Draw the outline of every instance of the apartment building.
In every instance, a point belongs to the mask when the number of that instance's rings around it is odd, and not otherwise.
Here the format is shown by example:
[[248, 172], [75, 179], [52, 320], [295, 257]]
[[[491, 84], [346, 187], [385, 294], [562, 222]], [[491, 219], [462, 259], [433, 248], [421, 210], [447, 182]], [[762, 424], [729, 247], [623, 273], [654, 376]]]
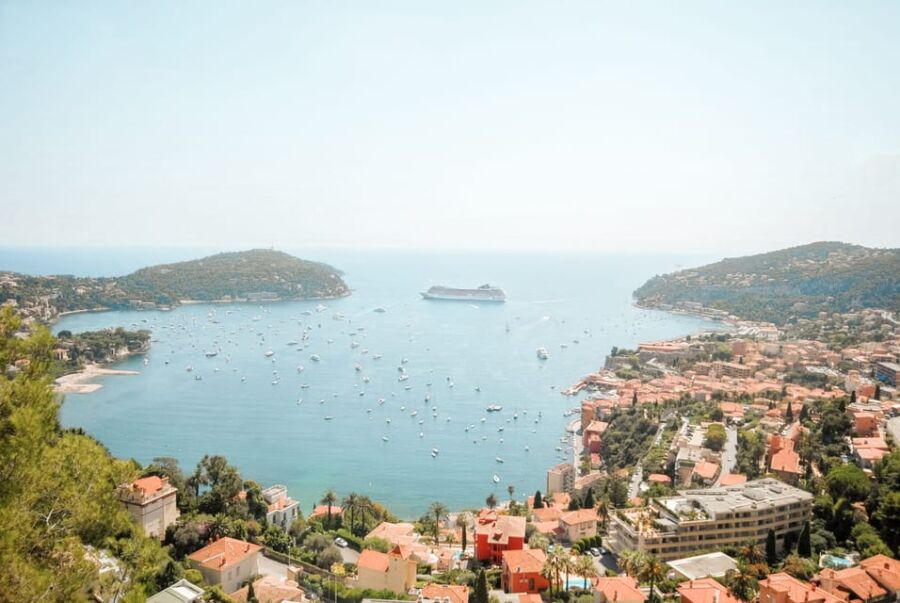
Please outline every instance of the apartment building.
[[546, 494], [548, 495], [560, 492], [571, 493], [574, 488], [574, 484], [576, 476], [575, 467], [570, 463], [563, 463], [550, 468], [547, 473], [547, 485]]
[[610, 549], [618, 554], [630, 549], [654, 555], [664, 561], [675, 559], [705, 550], [740, 545], [751, 540], [764, 545], [769, 529], [775, 529], [778, 548], [782, 546], [785, 534], [799, 532], [803, 524], [811, 515], [813, 496], [809, 493], [774, 479], [766, 478], [733, 486], [681, 491], [678, 495], [653, 500], [649, 506], [618, 510], [610, 517], [609, 536], [605, 541]]

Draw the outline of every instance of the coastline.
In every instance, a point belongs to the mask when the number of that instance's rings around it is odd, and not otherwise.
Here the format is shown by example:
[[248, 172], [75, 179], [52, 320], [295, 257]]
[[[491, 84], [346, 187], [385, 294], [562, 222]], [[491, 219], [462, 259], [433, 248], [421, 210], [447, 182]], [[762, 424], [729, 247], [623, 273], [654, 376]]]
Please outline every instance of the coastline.
[[89, 382], [99, 377], [106, 376], [127, 376], [140, 374], [138, 371], [106, 368], [96, 364], [91, 364], [86, 366], [80, 371], [61, 376], [54, 381], [54, 392], [61, 394], [86, 394], [94, 392], [102, 388], [102, 384]]

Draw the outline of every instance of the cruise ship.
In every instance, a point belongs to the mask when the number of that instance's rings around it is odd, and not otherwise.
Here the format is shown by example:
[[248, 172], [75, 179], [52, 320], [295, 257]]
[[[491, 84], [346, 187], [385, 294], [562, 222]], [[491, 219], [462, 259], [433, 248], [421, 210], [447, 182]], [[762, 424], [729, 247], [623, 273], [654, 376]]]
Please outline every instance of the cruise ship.
[[441, 300], [495, 302], [503, 302], [507, 299], [505, 293], [502, 289], [485, 284], [475, 289], [464, 289], [441, 286], [433, 286], [421, 294], [424, 299]]

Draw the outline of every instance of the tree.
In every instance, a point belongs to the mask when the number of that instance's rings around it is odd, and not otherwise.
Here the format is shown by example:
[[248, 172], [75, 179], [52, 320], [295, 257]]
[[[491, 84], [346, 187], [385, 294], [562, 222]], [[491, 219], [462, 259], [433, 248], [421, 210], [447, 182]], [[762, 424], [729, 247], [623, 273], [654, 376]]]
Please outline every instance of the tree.
[[626, 505], [628, 498], [628, 489], [624, 480], [618, 477], [610, 477], [606, 483], [606, 493], [610, 502], [614, 508], [620, 508]]
[[793, 423], [794, 417], [793, 409], [792, 407], [792, 403], [789, 401], [787, 405], [786, 416], [785, 414], [785, 419], [788, 424]]
[[[590, 579], [597, 576], [597, 570], [593, 558], [587, 555], [583, 555], [577, 558], [574, 570], [576, 574], [584, 578], [590, 585]], [[589, 590], [589, 587], [585, 590]]]
[[467, 545], [467, 529], [469, 518], [468, 513], [462, 512], [457, 514], [455, 523], [457, 527], [461, 529], [461, 546], [463, 553], [466, 551]]
[[489, 603], [489, 598], [486, 577], [484, 569], [481, 569], [478, 575], [474, 591], [473, 603]]
[[330, 528], [332, 525], [332, 506], [337, 502], [337, 497], [334, 491], [329, 488], [322, 496], [320, 500], [320, 504], [327, 505], [327, 514], [326, 527]]
[[485, 500], [487, 507], [493, 510], [497, 505], [497, 501], [496, 496], [492, 493], [487, 496]]
[[515, 490], [515, 487], [511, 484], [507, 486], [507, 491], [511, 502], [513, 499], [514, 494]]
[[356, 512], [357, 512], [360, 506], [360, 498], [358, 494], [354, 492], [351, 492], [342, 499], [341, 505], [343, 512], [349, 514], [349, 528], [352, 534], [354, 531], [355, 523], [354, 521]]
[[881, 397], [881, 388], [880, 384], [876, 384], [875, 391], [873, 397], [876, 400], [880, 401]]
[[342, 556], [340, 550], [335, 545], [331, 544], [317, 555], [316, 560], [316, 565], [321, 568], [326, 569], [331, 568], [336, 563], [342, 563]]
[[900, 492], [894, 491], [888, 493], [883, 497], [873, 518], [880, 528], [880, 533], [883, 540], [896, 554], [900, 554], [900, 530], [897, 529], [900, 524]]
[[660, 601], [659, 595], [656, 591], [655, 586], [665, 579], [666, 573], [666, 566], [656, 557], [651, 555], [646, 558], [641, 571], [641, 580], [648, 583], [649, 587], [649, 599], [651, 602]]
[[632, 402], [632, 407], [636, 407], [638, 402], [638, 398], [636, 389], [633, 391]]
[[582, 507], [586, 509], [592, 509], [595, 504], [593, 492], [593, 488], [589, 487], [585, 495], [584, 500]]
[[857, 397], [856, 390], [852, 390], [850, 396], [850, 404], [852, 405], [856, 403], [857, 399]]
[[776, 535], [774, 529], [770, 528], [767, 534], [766, 543], [766, 562], [770, 567], [774, 567], [777, 563]]
[[624, 551], [619, 557], [619, 565], [626, 575], [633, 578], [637, 578], [641, 575], [646, 558], [645, 555], [637, 551], [632, 551]]
[[242, 488], [243, 482], [239, 472], [234, 466], [230, 465], [225, 457], [220, 455], [205, 455], [198, 464], [194, 473], [188, 481], [193, 488], [198, 499], [198, 507], [203, 513], [214, 514], [227, 512], [230, 506], [234, 504]]
[[798, 550], [797, 550], [799, 557], [808, 558], [812, 555], [810, 527], [810, 523], [807, 519], [803, 524], [799, 537], [798, 544]]
[[248, 603], [258, 603], [258, 599], [256, 597], [252, 577], [248, 582], [248, 586], [247, 599]]
[[746, 603], [750, 603], [756, 599], [756, 592], [757, 582], [753, 571], [746, 563], [740, 562], [735, 570], [729, 570], [725, 578], [726, 585], [728, 585], [735, 597]]
[[738, 553], [738, 556], [745, 564], [750, 565], [757, 564], [763, 562], [765, 558], [763, 551], [757, 543], [753, 541], [749, 541], [741, 546]]
[[535, 492], [533, 503], [533, 508], [536, 509], [544, 508], [544, 505], [540, 489]]
[[869, 495], [871, 487], [871, 481], [862, 469], [856, 465], [849, 464], [836, 466], [829, 471], [825, 479], [826, 488], [833, 499], [847, 498], [851, 502], [864, 501]]
[[725, 429], [723, 425], [716, 423], [712, 423], [707, 429], [704, 445], [708, 448], [714, 451], [721, 451], [723, 448], [727, 438]]
[[440, 522], [447, 518], [448, 510], [444, 504], [440, 502], [433, 502], [429, 507], [429, 515], [433, 517], [434, 521], [433, 526], [433, 533], [434, 543], [438, 545], [439, 539]]
[[801, 423], [805, 423], [808, 419], [809, 412], [807, 405], [803, 404], [798, 414], [798, 418]]

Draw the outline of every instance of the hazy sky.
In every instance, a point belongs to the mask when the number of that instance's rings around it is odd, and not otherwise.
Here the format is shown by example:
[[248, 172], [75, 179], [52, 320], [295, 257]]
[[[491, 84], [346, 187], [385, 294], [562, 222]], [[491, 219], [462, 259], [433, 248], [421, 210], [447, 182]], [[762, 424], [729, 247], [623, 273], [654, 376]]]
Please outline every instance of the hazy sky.
[[591, 2], [459, 1], [128, 2], [0, 1], [0, 244], [280, 246], [323, 246], [503, 249], [518, 248], [748, 252], [830, 238], [879, 246], [900, 246], [900, 2], [744, 2]]

